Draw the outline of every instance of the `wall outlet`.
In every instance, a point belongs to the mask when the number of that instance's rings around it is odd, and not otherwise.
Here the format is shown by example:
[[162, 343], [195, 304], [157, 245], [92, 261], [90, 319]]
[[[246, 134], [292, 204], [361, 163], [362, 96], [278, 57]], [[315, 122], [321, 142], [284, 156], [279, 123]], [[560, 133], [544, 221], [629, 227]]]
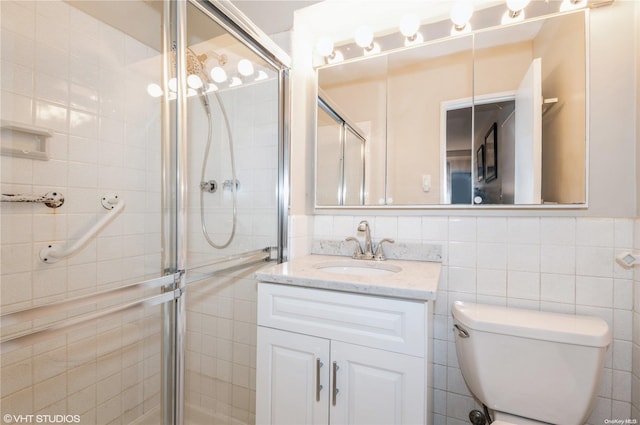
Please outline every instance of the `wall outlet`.
[[422, 187], [424, 192], [429, 192], [431, 189], [431, 175], [423, 175], [422, 178]]

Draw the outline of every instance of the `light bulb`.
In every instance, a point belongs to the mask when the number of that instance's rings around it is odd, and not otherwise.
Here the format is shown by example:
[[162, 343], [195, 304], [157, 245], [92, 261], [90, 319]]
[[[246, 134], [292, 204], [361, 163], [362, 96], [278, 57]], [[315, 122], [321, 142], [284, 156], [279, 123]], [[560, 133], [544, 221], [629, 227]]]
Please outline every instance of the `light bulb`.
[[502, 16], [501, 20], [501, 24], [504, 25], [523, 21], [525, 17], [525, 13], [524, 10], [519, 10], [521, 11], [514, 12], [510, 10], [507, 10]]
[[507, 7], [512, 11], [516, 13], [524, 9], [530, 2], [530, 0], [506, 0]]
[[373, 41], [369, 47], [364, 49], [364, 53], [366, 57], [366, 55], [371, 55], [380, 53], [381, 49], [379, 44]]
[[473, 30], [471, 24], [467, 23], [464, 27], [459, 27], [454, 24], [451, 29], [450, 34], [452, 36], [454, 36], [469, 33]]
[[231, 83], [230, 81], [229, 87], [234, 87], [242, 85], [242, 80], [238, 77], [235, 76], [231, 78]]
[[586, 0], [563, 0], [560, 6], [559, 11], [561, 12], [565, 12], [582, 8], [586, 6]]
[[327, 63], [332, 64], [330, 63], [335, 63], [342, 62], [344, 59], [342, 52], [338, 50], [334, 50], [331, 55], [327, 56], [326, 59]]
[[471, 0], [457, 0], [452, 7], [450, 17], [455, 26], [462, 30], [467, 24], [469, 20], [473, 14], [473, 5]]
[[227, 76], [226, 73], [223, 68], [222, 68], [218, 66], [213, 68], [212, 69], [210, 75], [214, 82], [219, 83], [221, 83], [227, 80]]
[[247, 59], [243, 59], [238, 62], [237, 67], [239, 73], [243, 76], [249, 76], [253, 74], [254, 72], [254, 68], [252, 63]]
[[320, 55], [326, 57], [332, 55], [334, 50], [334, 44], [329, 38], [325, 37], [321, 38], [320, 38], [316, 44], [316, 52]]
[[374, 36], [373, 32], [370, 27], [362, 26], [357, 29], [355, 36], [355, 41], [357, 45], [363, 48], [368, 48], [372, 46], [372, 43]]
[[416, 32], [413, 37], [405, 37], [405, 41], [404, 43], [405, 47], [408, 47], [413, 45], [422, 43], [425, 40], [420, 32]]
[[208, 83], [206, 91], [207, 93], [212, 92], [218, 91], [218, 87], [214, 84], [212, 83]]
[[196, 90], [202, 87], [203, 87], [203, 83], [202, 79], [198, 76], [194, 74], [190, 74], [187, 78], [187, 83], [189, 88], [196, 89]]
[[257, 78], [256, 76], [255, 81], [259, 81], [264, 80], [268, 78], [268, 76], [266, 72], [262, 70], [261, 69], [258, 73]]
[[168, 81], [168, 86], [170, 91], [175, 92], [177, 92], [177, 79], [175, 76]]
[[194, 96], [198, 93], [197, 92], [196, 90], [192, 88], [188, 88], [187, 91], [187, 96], [189, 97]]
[[153, 83], [152, 83], [147, 86], [147, 93], [152, 97], [156, 98], [162, 96], [163, 92], [162, 88], [157, 84]]
[[401, 33], [407, 38], [414, 37], [417, 33], [420, 26], [420, 22], [419, 17], [413, 14], [409, 14], [411, 15], [406, 15], [401, 19], [399, 27]]

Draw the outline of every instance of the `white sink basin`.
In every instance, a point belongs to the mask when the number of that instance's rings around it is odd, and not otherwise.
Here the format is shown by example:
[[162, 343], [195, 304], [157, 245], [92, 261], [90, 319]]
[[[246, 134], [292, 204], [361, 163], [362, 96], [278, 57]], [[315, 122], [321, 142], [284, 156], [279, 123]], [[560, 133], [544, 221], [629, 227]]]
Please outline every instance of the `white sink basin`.
[[338, 260], [334, 261], [327, 261], [314, 264], [313, 267], [322, 271], [330, 273], [365, 276], [377, 276], [392, 275], [402, 270], [402, 268], [396, 265], [382, 262], [361, 260]]

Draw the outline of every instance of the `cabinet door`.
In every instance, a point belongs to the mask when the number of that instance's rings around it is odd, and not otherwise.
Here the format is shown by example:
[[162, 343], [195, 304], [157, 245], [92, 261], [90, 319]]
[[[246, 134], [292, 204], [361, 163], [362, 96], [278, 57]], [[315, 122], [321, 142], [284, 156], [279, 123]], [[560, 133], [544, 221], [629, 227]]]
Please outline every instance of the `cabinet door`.
[[260, 425], [296, 425], [307, 424], [327, 425], [329, 421], [328, 397], [329, 391], [329, 340], [295, 333], [277, 330], [260, 326], [257, 332], [256, 423]]
[[337, 394], [331, 394], [331, 425], [358, 425], [425, 424], [425, 370], [424, 359], [340, 342], [331, 341], [331, 386], [337, 390]]

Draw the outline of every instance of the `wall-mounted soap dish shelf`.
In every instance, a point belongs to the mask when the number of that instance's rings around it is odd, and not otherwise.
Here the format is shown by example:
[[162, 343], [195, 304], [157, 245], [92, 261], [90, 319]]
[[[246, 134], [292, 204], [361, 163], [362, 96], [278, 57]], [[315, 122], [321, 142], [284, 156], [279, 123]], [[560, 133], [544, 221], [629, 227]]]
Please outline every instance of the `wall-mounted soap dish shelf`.
[[47, 139], [53, 136], [53, 131], [49, 129], [28, 124], [13, 122], [14, 121], [0, 120], [0, 138], [2, 145], [0, 148], [0, 155], [26, 158], [47, 161], [49, 157], [47, 146]]
[[616, 261], [621, 265], [626, 268], [630, 268], [636, 265], [640, 264], [640, 254], [631, 252], [620, 252], [616, 257]]

